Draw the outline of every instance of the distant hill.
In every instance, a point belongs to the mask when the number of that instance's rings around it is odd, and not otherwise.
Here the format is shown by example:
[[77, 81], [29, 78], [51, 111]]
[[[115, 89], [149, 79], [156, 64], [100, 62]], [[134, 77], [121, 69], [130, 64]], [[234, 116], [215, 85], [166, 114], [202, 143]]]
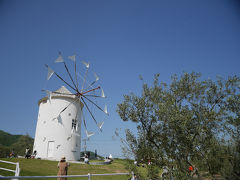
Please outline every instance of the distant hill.
[[0, 131], [0, 157], [5, 157], [9, 156], [9, 154], [13, 151], [15, 155], [24, 155], [25, 151], [25, 150], [28, 146], [31, 150], [32, 149], [34, 141], [29, 135], [13, 135], [8, 133], [1, 130]]
[[0, 145], [7, 146], [9, 146], [17, 142], [21, 136], [22, 135], [12, 135], [8, 133], [1, 130], [0, 131]]

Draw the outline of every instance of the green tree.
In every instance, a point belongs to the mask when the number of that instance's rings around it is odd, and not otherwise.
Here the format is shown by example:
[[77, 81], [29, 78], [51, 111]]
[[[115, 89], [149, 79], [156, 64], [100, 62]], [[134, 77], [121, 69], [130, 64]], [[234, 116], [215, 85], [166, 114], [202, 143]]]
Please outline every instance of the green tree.
[[0, 143], [0, 156], [1, 158], [5, 158], [9, 156], [10, 152], [10, 148], [2, 145]]
[[26, 148], [29, 148], [31, 151], [33, 148], [33, 144], [34, 140], [28, 135], [24, 135], [20, 137], [17, 142], [11, 145], [11, 148], [14, 149], [15, 154], [23, 156], [25, 153]]
[[[227, 140], [232, 140], [236, 143], [239, 139], [239, 98], [240, 78], [236, 76], [226, 78], [226, 80], [218, 77], [216, 81], [210, 80], [201, 80], [200, 73], [192, 73], [185, 73], [181, 76], [174, 75], [170, 84], [159, 82], [159, 74], [155, 75], [155, 78], [152, 87], [144, 83], [141, 96], [136, 96], [135, 94], [125, 95], [122, 103], [118, 104], [117, 111], [123, 121], [131, 121], [136, 123], [138, 132], [136, 137], [129, 129], [126, 134], [126, 140], [136, 159], [146, 161], [151, 159], [152, 163], [160, 167], [167, 166], [171, 175], [182, 179], [192, 177], [194, 173], [188, 173], [188, 166], [192, 165], [196, 169], [209, 172], [212, 176], [217, 173], [221, 173], [226, 165], [221, 162], [222, 154], [228, 152], [224, 150]], [[199, 175], [198, 171], [195, 171], [195, 175]], [[236, 133], [238, 133], [237, 137], [233, 138]]]

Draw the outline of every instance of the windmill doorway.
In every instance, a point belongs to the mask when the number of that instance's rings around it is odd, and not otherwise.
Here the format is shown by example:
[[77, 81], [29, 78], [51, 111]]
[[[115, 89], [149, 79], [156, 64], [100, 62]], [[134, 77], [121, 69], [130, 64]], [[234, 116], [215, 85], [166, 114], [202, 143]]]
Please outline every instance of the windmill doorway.
[[47, 155], [47, 157], [53, 157], [54, 153], [54, 141], [48, 141]]

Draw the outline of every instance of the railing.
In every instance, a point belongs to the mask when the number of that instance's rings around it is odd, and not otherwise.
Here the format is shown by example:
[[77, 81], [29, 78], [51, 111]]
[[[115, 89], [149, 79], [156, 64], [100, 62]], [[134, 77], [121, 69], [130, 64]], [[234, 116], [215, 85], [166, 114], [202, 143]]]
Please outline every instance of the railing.
[[88, 177], [88, 180], [90, 180], [90, 177], [93, 176], [107, 176], [122, 175], [129, 175], [129, 173], [118, 173], [102, 174], [92, 174], [88, 173], [87, 175], [74, 175], [58, 176], [9, 176], [1, 177], [0, 175], [0, 179], [14, 179], [12, 178], [17, 179], [31, 179], [46, 178], [71, 178], [84, 177]]
[[[0, 162], [11, 164], [12, 164], [16, 165], [16, 169], [14, 170], [5, 168], [1, 168], [0, 166], [1, 171], [2, 170], [13, 172], [15, 173], [15, 176], [12, 176], [11, 180], [12, 179], [16, 179], [16, 176], [19, 176], [20, 172], [20, 169], [19, 164], [17, 161], [16, 163], [7, 161], [0, 160]], [[3, 179], [3, 176], [0, 176], [1, 179]]]

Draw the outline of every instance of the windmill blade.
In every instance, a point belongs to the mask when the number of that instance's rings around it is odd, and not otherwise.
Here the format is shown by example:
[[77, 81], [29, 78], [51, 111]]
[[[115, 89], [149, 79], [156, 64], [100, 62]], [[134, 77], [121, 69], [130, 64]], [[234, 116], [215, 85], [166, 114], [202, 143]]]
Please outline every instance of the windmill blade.
[[97, 81], [94, 81], [85, 89], [89, 89], [88, 88], [93, 86]]
[[83, 65], [84, 63], [86, 67], [87, 68], [85, 74], [82, 86], [81, 93], [83, 91], [85, 83], [86, 80], [89, 67], [89, 63], [87, 63], [83, 61]]
[[109, 115], [107, 109], [107, 105], [105, 105], [104, 112], [108, 115]]
[[70, 105], [74, 103], [78, 100], [80, 99], [78, 98], [75, 99], [75, 100], [71, 102], [64, 108], [63, 108], [59, 114], [59, 115], [65, 111]]
[[75, 78], [76, 82], [77, 90], [79, 85], [78, 83], [77, 72], [77, 68], [76, 61], [75, 59], [74, 66]]
[[84, 89], [87, 90], [88, 88], [93, 86], [99, 79], [99, 78], [94, 71], [93, 75], [94, 73], [95, 79], [90, 85], [89, 84], [87, 88]]
[[84, 78], [81, 74], [77, 72], [78, 73], [76, 73], [79, 78], [80, 76], [80, 79], [88, 85], [88, 87], [81, 90], [84, 91], [82, 90], [86, 90], [90, 87], [93, 88], [87, 79]]
[[74, 56], [68, 56], [68, 58], [74, 62], [76, 61], [76, 55], [72, 55]]
[[104, 98], [106, 98], [101, 96], [90, 94], [88, 95], [87, 93], [86, 95], [83, 96], [91, 97]]
[[73, 84], [76, 89], [77, 93], [78, 91], [78, 89], [75, 83], [74, 82], [72, 77], [67, 66], [65, 62], [64, 61], [64, 65], [67, 72]]
[[89, 108], [87, 104], [83, 98], [81, 97], [82, 100], [87, 109], [95, 123], [98, 124], [95, 118]]
[[90, 92], [94, 91], [101, 88], [99, 87], [101, 86], [97, 87], [87, 91], [81, 93], [81, 95], [86, 94]]
[[104, 121], [102, 122], [97, 124], [97, 126], [98, 126], [101, 131], [102, 129], [102, 127], [104, 123]]
[[86, 131], [87, 138], [88, 138], [94, 135], [94, 133], [92, 132], [90, 132], [86, 130], [85, 133]]
[[46, 90], [46, 93], [48, 97], [49, 101], [50, 105], [51, 103], [52, 92], [48, 90]]
[[82, 115], [83, 119], [83, 121], [85, 129], [87, 129], [86, 122], [84, 116], [85, 115]]
[[55, 60], [55, 63], [59, 63], [64, 62], [63, 58], [61, 54], [62, 53], [59, 53], [59, 57]]
[[95, 72], [93, 72], [93, 73], [95, 77], [95, 81], [94, 81], [89, 85], [91, 86], [96, 83], [99, 79], [99, 78]]
[[83, 97], [93, 104], [100, 110], [108, 115], [106, 107], [106, 106], [105, 104], [105, 109], [104, 110], [100, 107], [94, 102], [90, 99], [86, 97], [86, 96], [82, 94], [82, 98]]
[[90, 64], [84, 61], [81, 62], [86, 66], [87, 70], [90, 66]]
[[[49, 78], [48, 79], [50, 79], [51, 76], [52, 76], [52, 74], [54, 73], [59, 79], [62, 80], [66, 85], [68, 85], [70, 88], [72, 88], [73, 90], [77, 92], [77, 89], [76, 89], [73, 87], [68, 83], [59, 75], [55, 72], [53, 70], [51, 70], [51, 68], [49, 68], [49, 66], [47, 64], [44, 65], [49, 69], [50, 69], [50, 73], [48, 73], [50, 75], [50, 77], [48, 76]], [[51, 71], [53, 72], [51, 75]], [[48, 71], [49, 72], [49, 71]]]
[[98, 75], [97, 77], [97, 75], [94, 71], [95, 81], [98, 81], [100, 79]]
[[87, 131], [86, 121], [85, 120], [84, 116], [82, 116], [83, 118], [84, 126], [86, 130], [85, 133], [86, 131], [87, 138], [88, 138], [94, 135], [94, 133], [92, 132]]
[[106, 97], [102, 88], [101, 89], [101, 97], [104, 98]]
[[68, 58], [74, 62], [74, 69], [75, 75], [76, 85], [77, 90], [78, 88], [78, 81], [77, 76], [76, 63], [76, 55], [75, 54], [72, 56], [68, 56]]
[[54, 73], [54, 71], [48, 66], [47, 65], [48, 71], [47, 80], [49, 80]]

